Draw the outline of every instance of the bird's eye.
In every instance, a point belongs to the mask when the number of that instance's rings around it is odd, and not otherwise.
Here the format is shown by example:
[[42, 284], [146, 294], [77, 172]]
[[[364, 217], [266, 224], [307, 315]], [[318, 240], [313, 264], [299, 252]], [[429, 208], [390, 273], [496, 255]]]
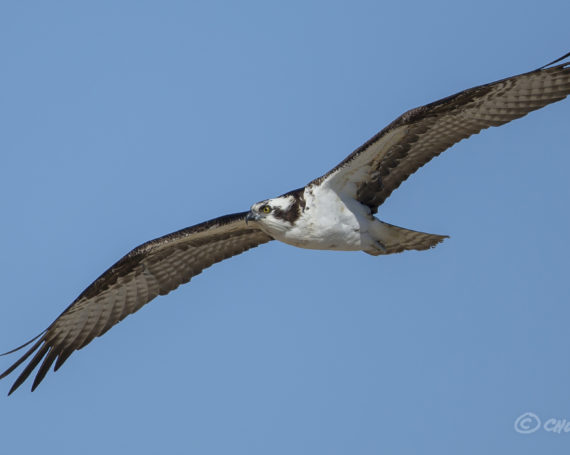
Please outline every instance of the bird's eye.
[[267, 214], [271, 212], [271, 207], [267, 205], [264, 205], [261, 210], [262, 210], [262, 212]]

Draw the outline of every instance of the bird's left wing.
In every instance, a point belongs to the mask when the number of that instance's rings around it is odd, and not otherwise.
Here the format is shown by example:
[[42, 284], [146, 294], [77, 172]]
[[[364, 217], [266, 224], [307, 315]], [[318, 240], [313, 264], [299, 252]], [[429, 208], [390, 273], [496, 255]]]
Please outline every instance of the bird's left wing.
[[159, 295], [165, 295], [198, 274], [207, 267], [271, 240], [269, 236], [245, 221], [246, 211], [217, 218], [167, 235], [145, 243], [134, 249], [107, 270], [98, 278], [42, 333], [22, 346], [7, 353], [8, 355], [36, 341], [27, 352], [0, 376], [0, 380], [8, 375], [35, 353], [13, 385], [9, 393], [17, 389], [42, 361], [32, 386], [33, 391], [41, 381], [55, 361], [55, 372], [74, 351], [80, 349], [97, 337]]
[[555, 61], [536, 70], [491, 83], [471, 88], [426, 105], [411, 110], [405, 113], [356, 150], [328, 173], [310, 183], [315, 184], [328, 184], [335, 190], [347, 194], [370, 207], [373, 213], [398, 186], [419, 168], [457, 142], [492, 126], [500, 126], [549, 104], [563, 99], [570, 94], [570, 62], [552, 65], [568, 57], [569, 53]]

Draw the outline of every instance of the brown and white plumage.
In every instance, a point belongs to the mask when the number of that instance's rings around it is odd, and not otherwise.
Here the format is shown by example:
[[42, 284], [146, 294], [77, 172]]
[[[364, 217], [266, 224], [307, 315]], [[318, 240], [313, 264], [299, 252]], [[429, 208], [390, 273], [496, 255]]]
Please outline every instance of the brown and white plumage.
[[225, 216], [181, 230], [146, 243], [134, 249], [100, 276], [40, 335], [8, 354], [34, 343], [25, 354], [0, 376], [4, 378], [31, 357], [28, 363], [11, 388], [10, 393], [19, 387], [39, 364], [32, 390], [36, 388], [54, 363], [56, 371], [75, 350], [80, 349], [157, 296], [167, 294], [211, 265], [274, 239], [305, 248], [343, 250], [362, 250], [372, 255], [389, 254], [407, 250], [424, 250], [434, 246], [446, 237], [404, 229], [383, 222], [372, 216], [391, 193], [417, 169], [457, 142], [491, 126], [499, 126], [549, 104], [564, 99], [570, 92], [570, 62], [553, 65], [570, 55], [566, 55], [560, 59], [535, 71], [472, 88], [405, 113], [356, 150], [328, 173], [314, 180], [304, 187], [281, 196], [254, 204], [250, 211]]
[[30, 374], [37, 365], [41, 365], [33, 383], [32, 390], [39, 384], [54, 362], [56, 371], [74, 351], [80, 349], [97, 337], [159, 295], [165, 295], [215, 263], [272, 240], [267, 234], [245, 222], [247, 211], [214, 219], [167, 235], [145, 243], [134, 249], [107, 270], [88, 287], [45, 331], [22, 347], [35, 341], [34, 345], [13, 365], [0, 376], [2, 378], [9, 374], [35, 352], [34, 356], [15, 382], [10, 392], [14, 391]]
[[[407, 111], [356, 150], [329, 172], [314, 182], [330, 179], [336, 187], [350, 191], [361, 202], [369, 206], [374, 212], [402, 182], [422, 166], [459, 141], [490, 127], [502, 125], [554, 102], [564, 99], [569, 93], [570, 62], [551, 67], [547, 65], [537, 70], [468, 89], [426, 105]], [[570, 53], [553, 62], [565, 59]]]

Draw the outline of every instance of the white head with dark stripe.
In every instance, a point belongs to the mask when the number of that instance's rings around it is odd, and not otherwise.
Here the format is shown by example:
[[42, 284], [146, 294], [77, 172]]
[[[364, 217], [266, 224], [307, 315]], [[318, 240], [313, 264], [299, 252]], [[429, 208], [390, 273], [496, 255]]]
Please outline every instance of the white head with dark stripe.
[[278, 197], [261, 201], [252, 205], [250, 211], [246, 217], [246, 222], [252, 221], [258, 223], [262, 229], [271, 235], [276, 235], [290, 229], [301, 215], [305, 207], [305, 202], [303, 196], [303, 189], [299, 189], [285, 194]]

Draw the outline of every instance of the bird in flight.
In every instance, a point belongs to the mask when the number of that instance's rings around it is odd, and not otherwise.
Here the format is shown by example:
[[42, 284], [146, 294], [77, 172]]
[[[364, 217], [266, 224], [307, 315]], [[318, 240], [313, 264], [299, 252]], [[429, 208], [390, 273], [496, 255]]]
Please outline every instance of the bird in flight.
[[58, 370], [74, 351], [81, 349], [93, 340], [158, 296], [167, 294], [214, 264], [275, 239], [300, 248], [346, 251], [363, 251], [373, 256], [397, 253], [406, 250], [426, 250], [443, 241], [447, 236], [414, 231], [389, 224], [375, 218], [378, 208], [402, 182], [422, 166], [459, 141], [490, 127], [502, 125], [570, 95], [570, 61], [561, 62], [570, 57], [569, 53], [536, 70], [465, 90], [429, 104], [407, 111], [353, 152], [333, 169], [302, 187], [277, 197], [252, 204], [249, 211], [222, 216], [163, 236], [136, 247], [108, 269], [82, 292], [49, 327], [27, 343], [3, 355], [11, 354], [32, 344], [25, 354], [0, 375], [2, 380], [31, 357], [11, 388], [9, 394], [16, 390], [40, 364], [32, 385], [32, 391], [38, 386], [54, 363], [54, 371]]

